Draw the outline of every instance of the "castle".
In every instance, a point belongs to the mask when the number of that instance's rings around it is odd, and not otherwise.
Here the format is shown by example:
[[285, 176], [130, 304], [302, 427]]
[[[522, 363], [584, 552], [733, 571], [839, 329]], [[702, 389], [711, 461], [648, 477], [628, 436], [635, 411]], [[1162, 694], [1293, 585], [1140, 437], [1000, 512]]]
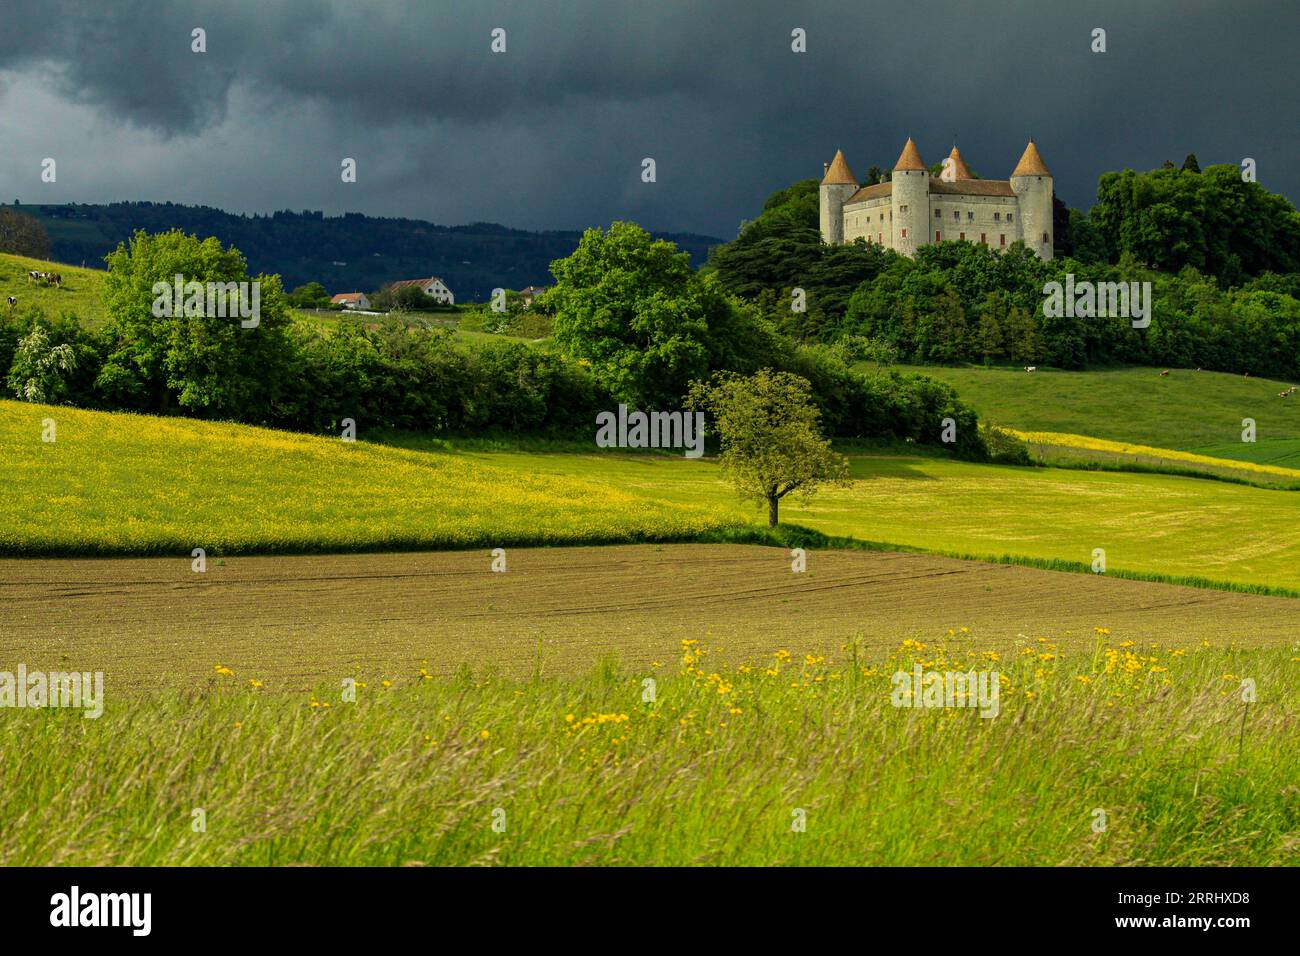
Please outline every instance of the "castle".
[[860, 187], [840, 150], [825, 167], [820, 186], [820, 229], [824, 243], [848, 243], [860, 237], [914, 257], [918, 246], [932, 242], [965, 240], [1003, 249], [1020, 239], [1043, 260], [1053, 259], [1053, 180], [1032, 139], [1008, 180], [975, 179], [955, 145], [939, 178], [931, 176], [912, 139], [908, 139], [892, 172], [891, 181]]

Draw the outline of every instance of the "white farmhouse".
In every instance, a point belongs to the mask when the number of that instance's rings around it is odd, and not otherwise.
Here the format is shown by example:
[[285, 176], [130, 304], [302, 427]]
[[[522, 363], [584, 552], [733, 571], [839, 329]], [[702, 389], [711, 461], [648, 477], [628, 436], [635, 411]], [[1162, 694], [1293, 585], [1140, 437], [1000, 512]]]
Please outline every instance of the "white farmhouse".
[[403, 280], [392, 283], [390, 287], [394, 291], [409, 286], [415, 286], [440, 304], [447, 305], [454, 305], [454, 295], [442, 280], [436, 276], [422, 279]]
[[338, 293], [331, 298], [331, 304], [340, 305], [347, 309], [369, 310], [371, 306], [367, 296], [361, 292]]

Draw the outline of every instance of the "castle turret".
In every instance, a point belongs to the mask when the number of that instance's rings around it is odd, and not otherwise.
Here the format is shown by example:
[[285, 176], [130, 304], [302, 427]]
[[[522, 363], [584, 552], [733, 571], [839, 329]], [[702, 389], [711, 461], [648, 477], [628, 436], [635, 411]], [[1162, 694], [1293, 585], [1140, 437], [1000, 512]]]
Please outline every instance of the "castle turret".
[[1020, 237], [1031, 250], [1044, 260], [1051, 260], [1053, 256], [1053, 180], [1032, 139], [1027, 146], [1009, 181], [1012, 189], [1017, 196], [1020, 215]]
[[967, 164], [955, 144], [954, 144], [940, 178], [951, 182], [969, 180], [974, 178]]
[[844, 240], [844, 228], [843, 205], [858, 189], [858, 184], [843, 155], [842, 150], [838, 149], [832, 162], [824, 166], [824, 174], [820, 186], [819, 224], [823, 242], [830, 244], [842, 244]]
[[914, 258], [918, 246], [926, 241], [925, 230], [929, 229], [929, 171], [922, 161], [914, 141], [909, 137], [892, 172], [891, 208], [893, 247], [897, 252]]

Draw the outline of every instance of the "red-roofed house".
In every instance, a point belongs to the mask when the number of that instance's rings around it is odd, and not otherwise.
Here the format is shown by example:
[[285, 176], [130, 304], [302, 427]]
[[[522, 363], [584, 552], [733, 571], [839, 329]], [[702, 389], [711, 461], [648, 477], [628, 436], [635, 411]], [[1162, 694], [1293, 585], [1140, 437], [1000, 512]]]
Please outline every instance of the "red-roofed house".
[[404, 287], [413, 286], [418, 287], [437, 302], [446, 305], [454, 305], [454, 295], [441, 279], [436, 276], [422, 279], [404, 280], [391, 283], [390, 288], [395, 291]]
[[338, 293], [331, 298], [331, 304], [340, 305], [348, 309], [357, 309], [366, 310], [370, 309], [370, 303], [366, 295], [361, 292]]

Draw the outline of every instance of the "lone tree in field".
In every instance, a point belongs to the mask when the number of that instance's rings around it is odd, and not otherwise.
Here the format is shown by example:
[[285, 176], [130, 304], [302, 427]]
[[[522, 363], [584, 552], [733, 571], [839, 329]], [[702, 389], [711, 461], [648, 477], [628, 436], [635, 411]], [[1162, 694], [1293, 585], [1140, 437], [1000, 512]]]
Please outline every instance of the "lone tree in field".
[[818, 426], [820, 412], [812, 402], [810, 382], [791, 373], [763, 369], [748, 378], [725, 372], [706, 383], [694, 383], [688, 401], [689, 408], [710, 412], [721, 440], [721, 467], [745, 500], [768, 503], [769, 527], [777, 527], [780, 500], [794, 491], [805, 498], [824, 484], [847, 485], [848, 461], [830, 449], [830, 441], [821, 436]]

